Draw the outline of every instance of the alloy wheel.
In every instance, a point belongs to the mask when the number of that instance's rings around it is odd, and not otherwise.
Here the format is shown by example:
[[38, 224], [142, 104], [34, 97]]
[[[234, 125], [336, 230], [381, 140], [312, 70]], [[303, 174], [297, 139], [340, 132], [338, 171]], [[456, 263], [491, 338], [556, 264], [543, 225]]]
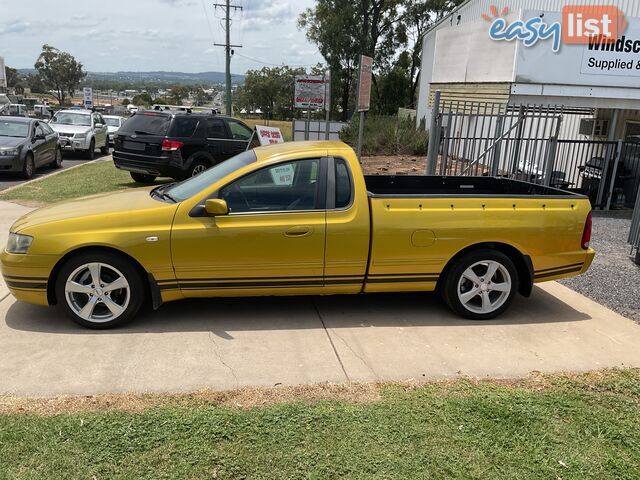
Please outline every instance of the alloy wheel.
[[67, 279], [65, 286], [65, 296], [68, 305], [79, 317], [89, 322], [102, 323], [112, 321], [121, 316], [128, 307], [131, 297], [131, 291], [129, 283], [123, 274], [117, 269], [105, 263], [87, 263], [74, 270]]
[[192, 176], [195, 176], [207, 170], [207, 168], [206, 166], [202, 164], [195, 165], [192, 171]]
[[458, 282], [457, 289], [458, 298], [465, 309], [477, 314], [487, 314], [496, 311], [507, 301], [513, 287], [512, 279], [506, 267], [495, 260], [487, 260], [475, 263], [466, 269], [462, 274]]

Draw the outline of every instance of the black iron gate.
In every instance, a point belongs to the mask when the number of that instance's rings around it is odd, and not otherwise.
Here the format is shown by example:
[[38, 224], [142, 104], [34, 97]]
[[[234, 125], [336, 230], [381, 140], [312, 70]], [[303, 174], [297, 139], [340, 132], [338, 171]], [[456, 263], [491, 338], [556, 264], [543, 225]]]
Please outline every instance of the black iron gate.
[[550, 105], [509, 105], [481, 102], [441, 102], [437, 92], [430, 132], [429, 156], [427, 160], [427, 174], [463, 176], [501, 176], [528, 181], [588, 195], [595, 208], [632, 208], [640, 185], [640, 143], [613, 141], [559, 139], [565, 109], [563, 107]]

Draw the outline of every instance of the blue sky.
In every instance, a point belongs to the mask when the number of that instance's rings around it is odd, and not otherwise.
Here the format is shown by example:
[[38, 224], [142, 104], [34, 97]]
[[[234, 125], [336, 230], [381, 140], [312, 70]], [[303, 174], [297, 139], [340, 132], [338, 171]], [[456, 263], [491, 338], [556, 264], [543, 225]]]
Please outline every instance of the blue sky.
[[[91, 71], [135, 71], [168, 70], [192, 72], [209, 71], [224, 71], [224, 50], [211, 44], [224, 42], [224, 32], [221, 26], [222, 9], [212, 7], [215, 2], [224, 4], [223, 0], [0, 0], [0, 56], [4, 56], [7, 66], [31, 69], [44, 43], [71, 53]], [[235, 0], [235, 4], [244, 6], [244, 11], [234, 16], [232, 28], [232, 43], [244, 44], [232, 61], [232, 73], [244, 73], [247, 69], [260, 68], [264, 65], [243, 56], [273, 64], [308, 65], [323, 61], [316, 47], [307, 41], [303, 32], [297, 30], [296, 23], [299, 13], [313, 4], [313, 0]]]

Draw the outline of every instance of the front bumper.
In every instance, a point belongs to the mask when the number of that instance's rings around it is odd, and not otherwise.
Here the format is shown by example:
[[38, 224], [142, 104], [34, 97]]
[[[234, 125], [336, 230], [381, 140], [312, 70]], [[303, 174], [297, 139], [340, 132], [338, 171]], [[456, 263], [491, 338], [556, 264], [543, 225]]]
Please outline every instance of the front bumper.
[[49, 277], [59, 257], [52, 255], [11, 254], [3, 250], [0, 256], [0, 263], [3, 277], [6, 285], [13, 296], [18, 300], [34, 304], [46, 306], [49, 305], [48, 294], [48, 289]]
[[19, 156], [0, 156], [0, 171], [5, 172], [17, 172], [22, 171], [23, 163]]
[[58, 142], [60, 147], [65, 151], [83, 151], [89, 149], [90, 142], [90, 138], [78, 139], [74, 137], [64, 137], [60, 136]]

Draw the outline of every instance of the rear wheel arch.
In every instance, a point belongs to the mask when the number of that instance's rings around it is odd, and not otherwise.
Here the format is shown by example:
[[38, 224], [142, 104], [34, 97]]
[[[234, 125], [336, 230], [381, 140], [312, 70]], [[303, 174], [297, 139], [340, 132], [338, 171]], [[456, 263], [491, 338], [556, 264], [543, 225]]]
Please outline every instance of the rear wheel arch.
[[57, 304], [56, 291], [56, 282], [61, 269], [70, 259], [78, 255], [88, 253], [109, 253], [120, 257], [130, 262], [138, 273], [144, 286], [144, 294], [146, 301], [155, 298], [155, 292], [152, 291], [152, 282], [149, 280], [153, 278], [135, 258], [118, 249], [104, 246], [86, 246], [67, 252], [56, 264], [52, 270], [47, 283], [47, 296], [48, 304], [52, 306]]
[[473, 251], [487, 249], [499, 251], [507, 256], [515, 265], [518, 275], [518, 293], [526, 297], [530, 296], [533, 288], [533, 266], [530, 257], [511, 245], [501, 242], [483, 242], [468, 246], [456, 253], [448, 262], [440, 275], [438, 280], [437, 289], [440, 290], [444, 284], [446, 277], [451, 269], [457, 262], [461, 258]]

